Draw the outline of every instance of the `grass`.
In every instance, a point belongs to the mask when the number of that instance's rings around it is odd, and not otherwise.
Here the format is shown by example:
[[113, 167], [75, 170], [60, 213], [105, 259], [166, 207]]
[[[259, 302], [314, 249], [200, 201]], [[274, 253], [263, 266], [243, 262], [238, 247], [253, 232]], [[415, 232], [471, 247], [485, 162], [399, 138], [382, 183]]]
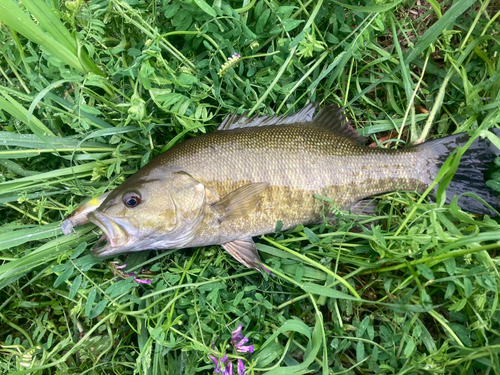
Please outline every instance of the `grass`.
[[[7, 374], [177, 374], [214, 373], [214, 364], [209, 356], [243, 362], [248, 373], [397, 374], [449, 373], [454, 374], [500, 374], [500, 252], [498, 219], [461, 212], [456, 202], [431, 204], [424, 196], [396, 192], [380, 196], [381, 214], [358, 223], [348, 214], [339, 214], [335, 222], [263, 236], [256, 244], [274, 278], [242, 267], [218, 247], [158, 252], [145, 251], [115, 258], [128, 266], [125, 270], [88, 254], [97, 237], [91, 224], [76, 228], [76, 234], [63, 237], [59, 222], [86, 198], [113, 189], [155, 156], [183, 140], [214, 129], [230, 111], [266, 114], [293, 112], [314, 101], [345, 105], [358, 131], [380, 146], [396, 147], [464, 131], [500, 142], [488, 129], [500, 124], [500, 10], [498, 2], [466, 0], [419, 3], [412, 1], [236, 1], [120, 0], [68, 1], [0, 0], [0, 123], [0, 372]], [[230, 336], [240, 323], [255, 353], [237, 353]], [[499, 172], [491, 174], [488, 184], [500, 191]], [[139, 284], [125, 274], [130, 271], [152, 283]], [[440, 171], [445, 178], [453, 171], [453, 159]]]

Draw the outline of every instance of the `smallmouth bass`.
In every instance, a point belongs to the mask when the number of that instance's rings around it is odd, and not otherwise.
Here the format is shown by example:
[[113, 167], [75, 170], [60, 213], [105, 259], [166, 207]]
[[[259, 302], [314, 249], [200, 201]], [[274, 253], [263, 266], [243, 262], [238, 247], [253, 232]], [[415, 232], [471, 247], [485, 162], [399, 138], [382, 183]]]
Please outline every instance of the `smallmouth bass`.
[[[229, 115], [214, 132], [198, 136], [180, 143], [155, 158], [114, 190], [91, 200], [65, 219], [62, 225], [64, 234], [69, 234], [73, 227], [90, 221], [102, 229], [103, 234], [92, 250], [94, 256], [107, 256], [133, 251], [195, 247], [219, 244], [244, 266], [262, 270], [263, 267], [252, 237], [274, 232], [278, 221], [283, 221], [283, 231], [299, 224], [319, 223], [322, 219], [323, 203], [314, 196], [323, 196], [333, 200], [337, 208], [345, 210], [356, 209], [365, 198], [396, 190], [422, 192], [432, 183], [444, 161], [457, 146], [464, 145], [469, 138], [466, 134], [459, 134], [398, 150], [366, 147], [358, 134], [350, 125], [342, 110], [336, 107], [325, 107], [315, 115], [317, 104], [310, 104], [292, 116], [256, 117]], [[487, 140], [477, 139], [469, 148], [448, 190], [452, 194], [473, 191], [491, 204], [498, 207], [500, 201], [486, 186], [482, 174], [499, 151]], [[489, 211], [473, 199], [461, 200], [461, 206], [474, 212], [485, 213]]]

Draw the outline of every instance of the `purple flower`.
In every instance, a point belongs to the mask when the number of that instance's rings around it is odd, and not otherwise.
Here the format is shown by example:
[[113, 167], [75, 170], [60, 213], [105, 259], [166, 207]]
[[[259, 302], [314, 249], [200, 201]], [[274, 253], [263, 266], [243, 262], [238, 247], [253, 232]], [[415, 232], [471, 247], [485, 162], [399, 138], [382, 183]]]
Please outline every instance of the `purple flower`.
[[243, 361], [240, 359], [238, 359], [238, 365], [237, 369], [238, 375], [247, 375]]
[[133, 273], [128, 273], [124, 275], [126, 276], [133, 277], [134, 282], [138, 283], [139, 284], [151, 284], [152, 282], [152, 280], [141, 279], [137, 278], [135, 274], [132, 272]]
[[214, 362], [215, 366], [214, 370], [214, 374], [231, 375], [232, 375], [232, 363], [230, 362], [226, 364], [228, 360], [227, 354], [225, 354], [221, 359], [217, 359], [215, 356], [209, 355], [209, 358]]
[[232, 332], [231, 344], [233, 344], [233, 345], [237, 342], [243, 339], [243, 335], [241, 333], [242, 329], [242, 325], [240, 324], [237, 329]]
[[128, 265], [124, 264], [122, 265], [116, 265], [115, 268], [118, 269], [123, 269]]
[[235, 52], [232, 57], [235, 58], [240, 58], [241, 56], [237, 53]]
[[[236, 351], [242, 353], [254, 353], [254, 346], [252, 345], [247, 346], [243, 345], [249, 341], [248, 337], [244, 337], [241, 332], [242, 330], [242, 325], [238, 325], [238, 328], [232, 332], [231, 343]], [[209, 357], [214, 363], [214, 374], [231, 375], [233, 374], [233, 365], [231, 361], [228, 361], [228, 357], [226, 353], [222, 358], [219, 359], [213, 355], [209, 355]], [[243, 361], [240, 359], [238, 359], [237, 371], [238, 375], [247, 375]], [[214, 349], [214, 345], [212, 342], [212, 349]]]
[[248, 340], [249, 339], [245, 337], [244, 339], [239, 342], [239, 343], [234, 345], [234, 346], [236, 350], [237, 351], [241, 353], [253, 353], [254, 351], [254, 346], [252, 345], [247, 346], [243, 346]]
[[244, 353], [253, 353], [254, 351], [254, 347], [253, 345], [247, 346], [243, 346], [250, 340], [246, 337], [245, 337], [241, 334], [242, 326], [243, 325], [239, 325], [237, 329], [232, 332], [231, 345], [232, 343], [237, 352]]
[[220, 362], [215, 356], [209, 355], [209, 357], [214, 363], [215, 364], [214, 373], [217, 374], [221, 372]]

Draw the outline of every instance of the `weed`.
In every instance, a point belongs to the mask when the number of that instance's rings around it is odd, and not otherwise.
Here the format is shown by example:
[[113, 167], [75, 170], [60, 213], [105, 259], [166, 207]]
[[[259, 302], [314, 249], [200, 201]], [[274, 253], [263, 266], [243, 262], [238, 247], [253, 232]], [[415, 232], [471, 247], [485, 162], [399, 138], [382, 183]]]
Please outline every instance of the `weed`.
[[[499, 11], [497, 2], [466, 0], [423, 3], [412, 1], [242, 1], [116, 0], [70, 1], [0, 0], [0, 325], [0, 373], [47, 373], [191, 374], [230, 370], [251, 373], [446, 373], [457, 374], [500, 373], [499, 226], [497, 218], [475, 216], [459, 209], [456, 199], [431, 204], [423, 197], [397, 192], [380, 196], [380, 215], [357, 220], [344, 213], [333, 222], [263, 236], [256, 244], [272, 276], [244, 268], [216, 246], [197, 249], [137, 252], [125, 258], [126, 268], [91, 257], [87, 251], [98, 238], [92, 225], [78, 226], [74, 234], [62, 237], [61, 220], [86, 198], [112, 190], [154, 157], [181, 141], [214, 129], [230, 111], [278, 115], [296, 111], [310, 101], [332, 102], [345, 106], [359, 132], [384, 147], [398, 147], [457, 132], [486, 137], [498, 144], [498, 139], [488, 129], [500, 123]], [[488, 185], [500, 192], [499, 171], [489, 175]], [[231, 332], [244, 326], [245, 339]], [[450, 163], [442, 169], [443, 175], [453, 168]]]

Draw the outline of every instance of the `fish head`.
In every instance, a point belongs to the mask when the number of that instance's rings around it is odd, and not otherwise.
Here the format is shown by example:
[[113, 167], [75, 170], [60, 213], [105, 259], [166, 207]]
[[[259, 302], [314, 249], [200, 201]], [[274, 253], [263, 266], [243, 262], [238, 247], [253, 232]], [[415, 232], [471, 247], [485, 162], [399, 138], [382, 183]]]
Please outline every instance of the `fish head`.
[[205, 188], [203, 184], [192, 178], [189, 174], [182, 172], [175, 172], [156, 178], [131, 178], [110, 193], [98, 208], [88, 214], [87, 218], [93, 223], [102, 229], [103, 234], [92, 250], [92, 255], [100, 257], [115, 255], [128, 252], [152, 249], [180, 248], [193, 239], [203, 217], [205, 206]]

